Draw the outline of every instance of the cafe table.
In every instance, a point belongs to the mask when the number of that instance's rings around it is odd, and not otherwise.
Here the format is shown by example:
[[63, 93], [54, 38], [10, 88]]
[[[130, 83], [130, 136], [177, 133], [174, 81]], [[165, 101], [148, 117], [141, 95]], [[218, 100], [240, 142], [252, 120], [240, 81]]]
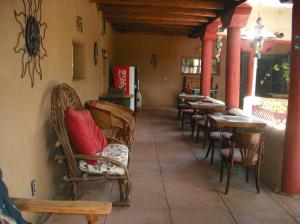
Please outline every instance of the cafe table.
[[210, 113], [217, 112], [224, 112], [226, 108], [225, 104], [217, 102], [212, 102], [208, 100], [202, 100], [204, 101], [188, 102], [187, 103], [192, 109], [197, 110], [206, 111]]
[[215, 122], [217, 128], [225, 127], [238, 128], [265, 128], [267, 124], [264, 122], [256, 118], [248, 116], [233, 115], [215, 114], [207, 114], [208, 118]]
[[185, 93], [181, 93], [178, 95], [179, 99], [189, 101], [201, 100], [205, 98], [203, 95], [198, 95]]

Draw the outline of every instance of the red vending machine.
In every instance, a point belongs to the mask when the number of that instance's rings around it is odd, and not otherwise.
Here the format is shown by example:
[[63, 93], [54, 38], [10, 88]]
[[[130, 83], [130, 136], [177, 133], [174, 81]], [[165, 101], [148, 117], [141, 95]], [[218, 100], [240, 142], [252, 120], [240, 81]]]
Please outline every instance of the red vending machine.
[[136, 95], [138, 86], [138, 82], [136, 72], [136, 67], [132, 66], [114, 66], [113, 69], [113, 81], [114, 79], [113, 87], [116, 89], [123, 89], [124, 93], [125, 94], [130, 96], [130, 99], [126, 100], [126, 104], [130, 109], [135, 110], [136, 108]]

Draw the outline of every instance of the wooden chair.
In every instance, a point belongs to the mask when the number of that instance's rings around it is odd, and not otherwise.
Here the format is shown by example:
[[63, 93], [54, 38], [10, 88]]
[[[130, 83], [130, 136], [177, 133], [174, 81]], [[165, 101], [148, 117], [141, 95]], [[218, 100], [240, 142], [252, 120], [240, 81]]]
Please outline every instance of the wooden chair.
[[124, 141], [129, 147], [133, 144], [134, 140], [133, 133], [134, 133], [135, 123], [136, 117], [135, 112], [125, 106], [120, 105], [116, 104], [106, 101], [95, 102], [95, 106], [90, 102], [86, 102], [86, 106], [90, 111], [93, 118], [102, 129], [103, 127], [107, 128], [112, 129], [111, 136]]
[[111, 202], [84, 201], [66, 201], [44, 200], [39, 200], [19, 198], [13, 198], [12, 200], [18, 209], [22, 211], [38, 213], [63, 214], [72, 214], [85, 215], [87, 220], [87, 224], [99, 224], [99, 217], [107, 215], [111, 213], [112, 206]]
[[[120, 191], [120, 202], [114, 204], [123, 205], [129, 205], [129, 199], [130, 183], [128, 167], [130, 160], [130, 152], [128, 152], [128, 157], [127, 166], [111, 156], [89, 155], [84, 155], [78, 154], [72, 149], [65, 124], [65, 112], [67, 107], [71, 107], [75, 110], [80, 110], [84, 109], [78, 96], [74, 90], [66, 84], [57, 85], [52, 91], [51, 98], [51, 120], [58, 139], [56, 146], [62, 148], [63, 154], [57, 154], [55, 158], [59, 163], [65, 163], [67, 172], [66, 176], [62, 179], [66, 182], [71, 184], [72, 188], [72, 199], [75, 200], [79, 197], [77, 186], [78, 182], [82, 181], [111, 180], [118, 180]], [[100, 169], [101, 173], [90, 172], [79, 168], [80, 161], [87, 160], [85, 159], [96, 160], [106, 168], [102, 173], [102, 169]], [[122, 143], [115, 139], [107, 138], [109, 142]], [[124, 148], [126, 146], [119, 145], [119, 146]]]
[[201, 112], [203, 115], [204, 119], [200, 119], [196, 124], [197, 129], [196, 142], [197, 143], [198, 143], [200, 136], [199, 137], [200, 131], [200, 130], [204, 132], [203, 144], [202, 148], [205, 148], [206, 142], [209, 137], [210, 126], [210, 122], [207, 120], [207, 116], [205, 115], [210, 114], [218, 113], [222, 113], [226, 110], [224, 108], [220, 107], [221, 108], [207, 109], [201, 111]]
[[177, 108], [178, 112], [177, 115], [177, 119], [180, 120], [182, 119], [182, 110], [191, 108], [189, 106], [185, 101], [185, 100], [179, 98], [179, 95], [177, 98]]
[[[213, 164], [214, 154], [215, 148], [215, 144], [224, 140], [223, 136], [226, 139], [230, 139], [231, 135], [232, 137], [232, 132], [228, 132], [217, 130], [217, 128], [215, 122], [208, 117], [208, 118], [206, 121], [206, 126], [208, 130], [207, 135], [209, 140], [209, 144], [206, 155], [205, 154], [205, 159], [207, 158], [210, 152], [211, 152], [211, 157], [210, 164]], [[209, 122], [209, 126], [208, 124]]]
[[204, 133], [203, 144], [202, 148], [205, 148], [206, 141], [207, 137], [207, 133], [209, 124], [207, 120], [207, 116], [205, 114], [203, 118], [203, 119], [198, 120], [195, 125], [195, 129], [197, 129], [196, 138], [196, 143], [198, 143], [200, 138], [200, 131], [202, 131]]
[[[196, 128], [197, 127], [199, 122], [204, 121], [205, 121], [205, 115], [203, 114], [199, 114], [201, 113], [196, 112], [196, 114], [192, 115], [192, 125], [191, 123], [192, 127], [192, 138], [194, 137], [194, 133]], [[198, 141], [199, 140], [195, 141], [198, 142]]]
[[181, 115], [182, 113], [181, 117], [182, 129], [184, 128], [185, 120], [186, 116], [187, 117], [190, 119], [191, 123], [190, 123], [192, 127], [192, 117], [195, 113], [195, 110], [191, 108], [187, 108], [185, 109], [181, 109]]
[[263, 133], [235, 133], [231, 138], [231, 147], [226, 149], [221, 150], [222, 159], [221, 163], [220, 182], [222, 182], [224, 165], [225, 161], [229, 162], [227, 183], [225, 193], [226, 194], [228, 193], [231, 180], [232, 170], [234, 164], [245, 166], [246, 170], [246, 181], [248, 184], [249, 178], [249, 168], [253, 166], [256, 168], [256, 177], [255, 175], [257, 193], [260, 193], [260, 185], [259, 181], [260, 177], [260, 166], [264, 148], [264, 137]]

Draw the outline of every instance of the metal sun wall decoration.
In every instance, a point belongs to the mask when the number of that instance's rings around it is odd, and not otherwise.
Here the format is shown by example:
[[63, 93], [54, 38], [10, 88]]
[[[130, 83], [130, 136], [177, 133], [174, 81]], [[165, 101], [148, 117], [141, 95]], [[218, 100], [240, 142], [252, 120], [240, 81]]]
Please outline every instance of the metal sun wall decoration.
[[34, 85], [34, 78], [36, 74], [40, 76], [40, 80], [42, 80], [42, 75], [41, 60], [48, 55], [43, 43], [45, 37], [45, 33], [47, 28], [47, 24], [42, 21], [42, 13], [41, 8], [42, 4], [42, 0], [23, 0], [24, 10], [18, 13], [14, 10], [15, 19], [21, 25], [21, 30], [18, 36], [17, 44], [14, 48], [14, 52], [22, 54], [22, 69], [21, 78], [25, 77], [27, 73], [31, 80], [31, 87], [35, 86]]

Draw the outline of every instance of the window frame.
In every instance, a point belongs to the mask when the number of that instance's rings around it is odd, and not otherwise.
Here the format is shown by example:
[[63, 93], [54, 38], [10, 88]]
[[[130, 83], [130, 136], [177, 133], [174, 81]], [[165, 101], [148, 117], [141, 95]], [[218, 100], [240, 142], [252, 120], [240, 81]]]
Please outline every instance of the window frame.
[[[200, 76], [201, 74], [202, 62], [201, 57], [193, 56], [195, 57], [191, 56], [187, 57], [186, 56], [182, 56], [181, 58], [180, 69], [180, 73], [185, 76], [185, 75], [190, 76], [188, 75]], [[194, 66], [183, 64], [184, 60], [199, 60], [199, 65], [197, 66], [193, 65]], [[189, 73], [182, 72], [184, 71], [183, 67], [188, 67], [189, 71], [192, 68], [196, 68], [198, 67], [199, 71], [196, 73], [187, 72]]]

